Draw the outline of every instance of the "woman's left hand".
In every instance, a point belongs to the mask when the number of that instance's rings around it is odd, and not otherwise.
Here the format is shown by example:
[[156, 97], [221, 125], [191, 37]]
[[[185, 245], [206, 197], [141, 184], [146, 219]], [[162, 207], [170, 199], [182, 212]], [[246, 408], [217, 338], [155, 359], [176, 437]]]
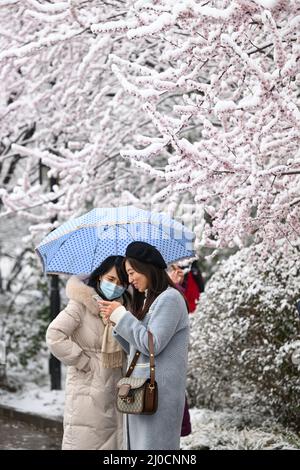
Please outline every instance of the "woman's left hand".
[[109, 301], [99, 300], [98, 303], [100, 307], [100, 311], [101, 313], [105, 318], [105, 319], [109, 320], [110, 317], [114, 310], [123, 305], [119, 302], [115, 301]]

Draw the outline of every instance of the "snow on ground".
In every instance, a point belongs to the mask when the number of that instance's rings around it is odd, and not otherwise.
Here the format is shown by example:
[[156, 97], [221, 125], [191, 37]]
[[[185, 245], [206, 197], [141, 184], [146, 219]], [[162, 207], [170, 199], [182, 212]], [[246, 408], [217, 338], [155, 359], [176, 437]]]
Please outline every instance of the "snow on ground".
[[19, 411], [37, 414], [46, 417], [62, 421], [65, 397], [64, 385], [65, 381], [66, 367], [62, 365], [61, 370], [61, 383], [64, 390], [50, 390], [50, 377], [48, 373], [48, 357], [42, 357], [40, 363], [40, 368], [34, 369], [32, 364], [22, 370], [15, 371], [9, 375], [9, 378], [17, 389], [17, 392], [11, 392], [5, 389], [0, 389], [0, 405], [10, 406]]
[[[231, 410], [225, 411], [213, 411], [206, 409], [194, 409], [190, 410], [192, 426], [192, 434], [181, 439], [181, 450], [210, 449], [300, 449], [300, 438], [280, 426], [273, 421], [261, 421], [255, 429], [248, 417]], [[53, 419], [62, 420], [64, 405], [64, 390], [58, 391], [49, 391], [49, 381], [45, 380], [41, 383], [25, 383], [20, 391], [13, 393], [0, 389], [0, 404], [10, 406], [18, 410], [37, 414]]]
[[6, 391], [0, 390], [0, 406], [3, 405], [9, 406], [19, 411], [32, 413], [58, 420], [62, 420], [64, 405], [64, 390], [55, 390], [51, 391], [48, 389], [30, 388], [30, 384], [27, 384], [23, 390], [18, 392], [12, 393]]
[[284, 428], [271, 419], [263, 421], [259, 417], [257, 427], [253, 427], [253, 416], [249, 420], [249, 416], [231, 410], [225, 411], [214, 411], [206, 409], [190, 409], [192, 428], [192, 434], [181, 439], [181, 448], [185, 450], [207, 449], [214, 450], [228, 449], [237, 450], [246, 450], [263, 449], [267, 450], [276, 449], [300, 449], [300, 437]]

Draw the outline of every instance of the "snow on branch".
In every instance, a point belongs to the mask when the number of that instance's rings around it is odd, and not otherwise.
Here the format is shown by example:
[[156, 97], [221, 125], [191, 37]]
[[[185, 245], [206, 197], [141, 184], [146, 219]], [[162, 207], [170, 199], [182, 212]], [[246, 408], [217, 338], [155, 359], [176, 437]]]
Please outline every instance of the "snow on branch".
[[35, 54], [39, 53], [40, 49], [48, 48], [52, 46], [71, 39], [78, 36], [85, 31], [77, 29], [63, 34], [57, 33], [49, 34], [47, 38], [35, 41], [33, 41], [29, 44], [18, 47], [12, 48], [0, 54], [0, 62], [7, 59], [24, 57]]
[[[119, 204], [123, 193], [147, 202], [151, 200], [167, 208], [172, 197], [191, 197], [197, 214], [207, 214], [207, 220], [197, 220], [196, 225], [202, 229], [202, 243], [215, 247], [242, 245], [250, 240], [274, 248], [280, 239], [291, 245], [300, 235], [300, 177], [299, 173], [300, 115], [300, 92], [299, 2], [295, 0], [209, 0], [201, 3], [192, 0], [88, 1], [51, 1], [27, 0], [23, 2], [6, 1], [0, 10], [0, 23], [9, 25], [1, 36], [0, 59], [2, 63], [0, 105], [1, 127], [1, 180], [4, 184], [3, 211], [14, 209], [35, 216], [41, 206], [48, 221], [55, 213], [61, 219], [74, 215], [90, 205]], [[62, 192], [57, 200], [44, 198], [49, 192], [49, 178], [56, 177]], [[22, 202], [22, 191], [27, 195]]]
[[[131, 9], [131, 18], [135, 17], [140, 24], [135, 26], [123, 19], [123, 29], [134, 45], [137, 39], [147, 38], [156, 48], [158, 56], [150, 70], [155, 70], [155, 75], [134, 67], [136, 61], [113, 58], [118, 67], [113, 69], [125, 91], [135, 97], [137, 108], [141, 106], [152, 121], [160, 137], [166, 140], [165, 147], [170, 155], [164, 172], [168, 186], [154, 196], [155, 200], [169, 197], [171, 192], [194, 191], [195, 204], [215, 206], [215, 214], [206, 228], [203, 242], [219, 247], [247, 242], [249, 237], [272, 247], [282, 237], [290, 244], [300, 236], [299, 207], [291, 202], [299, 199], [300, 190], [299, 165], [296, 159], [300, 141], [299, 125], [300, 121], [299, 106], [300, 67], [299, 34], [299, 5], [297, 1], [209, 1], [202, 5], [193, 1], [164, 1], [137, 2]], [[124, 150], [120, 153], [136, 162], [156, 153], [151, 152], [152, 147]], [[164, 149], [159, 149], [156, 158], [161, 158]], [[147, 65], [146, 61], [139, 61], [138, 66]], [[180, 122], [175, 121], [177, 115], [184, 119]]]
[[52, 3], [48, 2], [45, 5], [45, 2], [41, 3], [40, 1], [36, 0], [25, 0], [25, 3], [32, 7], [37, 11], [44, 13], [61, 13], [66, 11], [69, 7], [69, 2], [56, 2]]

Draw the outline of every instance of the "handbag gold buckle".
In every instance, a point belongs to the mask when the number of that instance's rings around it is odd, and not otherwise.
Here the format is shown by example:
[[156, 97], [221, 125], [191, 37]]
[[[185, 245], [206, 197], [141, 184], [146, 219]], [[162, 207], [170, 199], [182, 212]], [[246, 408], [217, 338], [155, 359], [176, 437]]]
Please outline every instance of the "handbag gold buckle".
[[133, 390], [129, 390], [128, 394], [127, 396], [122, 398], [122, 400], [126, 402], [128, 404], [130, 404], [134, 402], [134, 395], [132, 391]]

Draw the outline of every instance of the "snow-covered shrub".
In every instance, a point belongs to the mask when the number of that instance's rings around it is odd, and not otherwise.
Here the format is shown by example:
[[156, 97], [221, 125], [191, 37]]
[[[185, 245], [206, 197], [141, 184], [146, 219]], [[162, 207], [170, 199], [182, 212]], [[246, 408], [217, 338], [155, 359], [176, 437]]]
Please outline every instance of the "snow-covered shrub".
[[29, 250], [20, 255], [17, 272], [14, 272], [15, 264], [8, 271], [3, 283], [0, 301], [0, 339], [5, 341], [6, 345], [6, 370], [8, 375], [26, 370], [30, 372], [39, 368], [41, 357], [47, 354], [45, 343], [45, 332], [50, 320], [49, 293], [48, 280], [40, 275], [37, 267], [38, 261], [33, 253]]
[[268, 258], [262, 258], [258, 248], [249, 247], [240, 251], [222, 263], [220, 268], [207, 284], [205, 294], [201, 297], [197, 311], [192, 318], [191, 332], [192, 336], [188, 386], [192, 403], [196, 405], [204, 405], [216, 408], [227, 406], [257, 409], [272, 413], [285, 423], [299, 427], [300, 419], [300, 361], [297, 360], [299, 348], [299, 320], [294, 301], [299, 297], [300, 275], [299, 248], [280, 249]]
[[235, 410], [214, 411], [203, 408], [199, 409], [190, 409], [193, 433], [188, 436], [181, 438], [181, 448], [185, 450], [287, 450], [300, 449], [300, 439], [297, 434], [286, 428], [271, 417], [267, 419], [259, 414], [255, 415], [250, 411], [245, 410], [244, 412], [240, 413]]
[[[50, 277], [42, 275], [42, 265], [34, 250], [34, 246], [26, 241], [24, 235], [28, 233], [28, 227], [29, 223], [20, 216], [17, 223], [13, 217], [8, 218], [0, 225], [0, 340], [5, 341], [6, 347], [6, 371], [8, 378], [24, 377], [28, 380], [32, 380], [41, 373], [48, 374], [47, 363], [50, 354], [45, 343], [45, 332], [50, 320]], [[63, 287], [66, 280], [60, 275], [61, 299], [61, 309], [66, 304]]]

